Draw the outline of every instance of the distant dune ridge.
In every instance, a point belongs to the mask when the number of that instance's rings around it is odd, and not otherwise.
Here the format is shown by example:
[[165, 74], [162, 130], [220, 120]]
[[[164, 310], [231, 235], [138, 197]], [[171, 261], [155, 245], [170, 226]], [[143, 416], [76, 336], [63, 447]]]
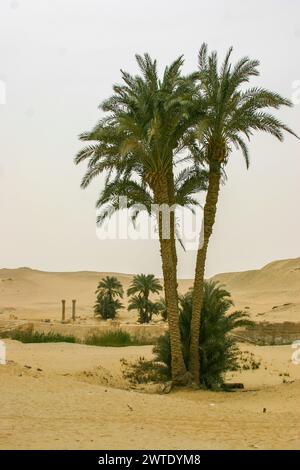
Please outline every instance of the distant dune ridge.
[[[99, 280], [106, 275], [114, 275], [118, 277], [126, 291], [132, 279], [132, 274], [83, 271], [77, 272], [46, 272], [24, 268], [17, 269], [0, 269], [0, 318], [15, 316], [21, 319], [60, 319], [60, 299], [67, 299], [67, 314], [70, 315], [71, 299], [77, 299], [78, 315], [92, 316], [95, 297], [94, 293]], [[300, 258], [295, 259], [275, 261], [260, 269], [242, 272], [217, 274], [213, 279], [220, 281], [231, 293], [235, 303], [235, 307], [239, 309], [246, 309], [254, 320], [278, 322], [289, 321], [300, 322]], [[133, 312], [127, 312], [126, 308], [121, 311], [120, 319], [126, 321], [135, 321], [137, 315]], [[182, 294], [192, 285], [192, 280], [179, 280], [179, 289]], [[127, 307], [127, 299], [125, 295], [124, 304]]]
[[263, 321], [281, 322], [285, 321], [300, 322], [300, 258], [275, 261], [266, 265], [261, 269], [235, 273], [229, 273], [219, 274], [214, 277], [227, 287], [231, 293], [237, 308], [245, 309], [245, 307], [250, 307], [248, 310], [254, 320]]

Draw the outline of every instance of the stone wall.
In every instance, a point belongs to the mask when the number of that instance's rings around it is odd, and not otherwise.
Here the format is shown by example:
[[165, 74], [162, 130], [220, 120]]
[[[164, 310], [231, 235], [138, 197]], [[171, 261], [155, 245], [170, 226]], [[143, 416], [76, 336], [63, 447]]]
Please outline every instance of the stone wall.
[[276, 323], [260, 322], [249, 328], [235, 331], [235, 336], [244, 341], [249, 342], [260, 345], [275, 345], [290, 344], [296, 340], [300, 340], [300, 323], [286, 322], [280, 323]]
[[[103, 333], [108, 331], [121, 329], [128, 332], [131, 336], [136, 337], [147, 342], [153, 342], [168, 329], [167, 323], [147, 324], [128, 324], [115, 321], [99, 322], [99, 324], [86, 324], [77, 322], [73, 323], [47, 322], [7, 321], [5, 322], [0, 322], [0, 334], [15, 329], [32, 329], [36, 331], [46, 333], [53, 332], [65, 335], [72, 335], [80, 340], [84, 340], [88, 335]], [[270, 345], [291, 344], [293, 341], [300, 340], [300, 323], [294, 323], [290, 322], [278, 323], [259, 322], [250, 328], [237, 330], [235, 331], [234, 336], [241, 341], [261, 345]]]

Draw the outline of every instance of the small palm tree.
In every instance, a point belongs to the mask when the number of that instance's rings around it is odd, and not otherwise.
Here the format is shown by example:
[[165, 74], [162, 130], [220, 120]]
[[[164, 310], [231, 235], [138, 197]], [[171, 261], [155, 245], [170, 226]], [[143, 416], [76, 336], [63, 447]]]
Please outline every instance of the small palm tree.
[[204, 210], [203, 232], [201, 237], [203, 242], [198, 251], [194, 282], [190, 361], [189, 369], [195, 382], [199, 384], [199, 330], [201, 323], [199, 317], [202, 311], [204, 274], [207, 251], [215, 220], [221, 180], [233, 149], [240, 149], [247, 165], [249, 167], [249, 154], [245, 138], [249, 141], [254, 131], [264, 131], [274, 136], [280, 141], [284, 139], [283, 131], [295, 135], [294, 132], [267, 110], [271, 108], [276, 109], [282, 106], [291, 106], [291, 102], [278, 94], [262, 88], [256, 87], [245, 89], [244, 85], [249, 82], [250, 78], [259, 75], [257, 60], [251, 60], [247, 57], [241, 59], [233, 66], [230, 62], [231, 48], [228, 52], [222, 66], [218, 68], [217, 52], [213, 52], [208, 56], [207, 45], [203, 44], [199, 53], [199, 85], [200, 107], [206, 109], [206, 117], [199, 122], [198, 141], [194, 142], [191, 151], [196, 161], [206, 162], [208, 169], [208, 188]]
[[146, 299], [140, 295], [135, 295], [130, 298], [128, 310], [137, 310], [139, 314], [138, 321], [140, 323], [148, 323], [151, 321], [154, 314], [156, 315], [160, 313], [160, 306], [158, 302], [154, 302]]
[[158, 302], [157, 301], [157, 306], [160, 314], [163, 320], [166, 321], [167, 321], [168, 316], [166, 303], [164, 298], [162, 297], [161, 296]]
[[[239, 311], [228, 313], [233, 304], [230, 294], [220, 285], [216, 282], [211, 281], [204, 284], [204, 292], [201, 319], [199, 342], [199, 352], [201, 363], [201, 384], [207, 388], [216, 389], [223, 385], [225, 371], [234, 370], [238, 367], [238, 358], [239, 352], [236, 343], [236, 339], [230, 334], [237, 328], [246, 327], [254, 324], [249, 319], [246, 313]], [[187, 365], [189, 363], [191, 331], [192, 305], [193, 293], [191, 288], [190, 291], [180, 298], [180, 325], [182, 345], [184, 359]], [[164, 336], [160, 337], [154, 349], [157, 361], [165, 363], [169, 371], [171, 367], [169, 336], [167, 332]]]
[[151, 321], [153, 314], [157, 314], [159, 311], [158, 304], [154, 302], [149, 299], [150, 294], [158, 294], [162, 289], [162, 287], [159, 280], [152, 274], [144, 275], [146, 274], [138, 274], [140, 275], [135, 275], [130, 286], [127, 291], [127, 296], [132, 296], [130, 300], [129, 306], [129, 310], [136, 309], [139, 313], [139, 323], [148, 323]]
[[124, 291], [121, 282], [115, 277], [111, 276], [107, 276], [99, 282], [96, 292], [96, 301], [94, 309], [95, 316], [100, 316], [104, 319], [114, 319], [116, 316], [119, 309], [123, 308], [123, 306], [119, 299], [119, 298], [123, 298]]

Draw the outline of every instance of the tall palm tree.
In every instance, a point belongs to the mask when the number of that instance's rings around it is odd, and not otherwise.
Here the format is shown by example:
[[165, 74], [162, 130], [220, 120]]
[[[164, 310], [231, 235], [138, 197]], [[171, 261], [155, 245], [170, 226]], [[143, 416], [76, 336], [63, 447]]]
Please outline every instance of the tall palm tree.
[[249, 155], [245, 138], [249, 141], [254, 131], [263, 131], [271, 134], [280, 141], [284, 139], [283, 130], [295, 136], [294, 132], [272, 114], [268, 112], [269, 108], [277, 109], [281, 106], [291, 106], [291, 102], [278, 94], [262, 88], [256, 87], [245, 89], [244, 85], [249, 82], [250, 78], [259, 75], [257, 60], [251, 60], [247, 57], [241, 59], [233, 66], [230, 62], [231, 48], [228, 52], [222, 66], [218, 67], [217, 53], [213, 52], [208, 56], [207, 45], [203, 44], [199, 53], [199, 90], [201, 106], [206, 108], [206, 115], [199, 125], [199, 137], [197, 142], [191, 149], [195, 159], [206, 162], [209, 174], [208, 181], [208, 188], [204, 210], [204, 222], [202, 236], [202, 242], [197, 253], [193, 298], [193, 312], [191, 326], [190, 362], [189, 369], [195, 382], [199, 384], [199, 346], [198, 348], [201, 309], [203, 298], [204, 274], [207, 251], [215, 220], [221, 180], [222, 175], [233, 149], [240, 149], [248, 167], [249, 163]]
[[[135, 175], [140, 179], [140, 187], [143, 191], [149, 187], [155, 204], [162, 208], [157, 214], [159, 236], [165, 294], [171, 342], [173, 383], [185, 384], [189, 379], [181, 350], [177, 287], [177, 263], [175, 239], [175, 216], [172, 208], [175, 203], [175, 188], [174, 167], [182, 158], [182, 151], [193, 141], [196, 124], [203, 113], [199, 105], [194, 75], [183, 77], [181, 73], [183, 58], [179, 58], [166, 68], [162, 78], [158, 79], [156, 62], [147, 55], [136, 57], [141, 74], [136, 77], [122, 71], [123, 84], [113, 86], [114, 94], [102, 104], [101, 109], [107, 113], [91, 132], [82, 134], [81, 139], [92, 143], [79, 152], [75, 160], [76, 164], [88, 158], [88, 168], [81, 185], [85, 188], [94, 177], [107, 170], [106, 186], [115, 179], [120, 179], [134, 187]], [[170, 219], [164, 216], [163, 211], [170, 215]]]
[[146, 274], [140, 274], [134, 276], [131, 284], [127, 291], [127, 296], [133, 296], [129, 305], [129, 309], [135, 309], [139, 310], [140, 314], [140, 322], [145, 323], [150, 323], [153, 313], [157, 310], [156, 309], [155, 303], [149, 299], [150, 294], [158, 294], [162, 289], [159, 279], [158, 279], [152, 274], [144, 275]]

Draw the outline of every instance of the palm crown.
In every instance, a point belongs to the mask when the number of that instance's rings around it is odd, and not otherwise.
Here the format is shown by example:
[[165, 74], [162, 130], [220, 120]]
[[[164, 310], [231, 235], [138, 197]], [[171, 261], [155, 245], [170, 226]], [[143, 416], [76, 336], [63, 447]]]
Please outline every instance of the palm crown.
[[101, 280], [98, 285], [96, 292], [96, 294], [104, 296], [108, 296], [111, 300], [118, 297], [123, 298], [124, 291], [122, 285], [119, 280], [115, 277], [111, 276], [107, 276]]
[[144, 275], [146, 274], [138, 274], [140, 275], [135, 275], [131, 284], [131, 285], [127, 291], [128, 296], [136, 294], [140, 294], [147, 298], [149, 297], [150, 293], [154, 293], [158, 294], [162, 289], [160, 281], [152, 274]]
[[134, 76], [122, 71], [123, 84], [113, 86], [114, 94], [107, 100], [102, 103], [101, 108], [107, 115], [95, 127], [91, 132], [83, 133], [80, 137], [82, 141], [94, 141], [79, 152], [74, 160], [76, 164], [88, 159], [88, 169], [82, 181], [82, 187], [86, 187], [96, 175], [108, 169], [108, 176], [107, 183], [116, 177], [126, 180], [133, 174], [142, 178], [143, 184], [148, 183], [152, 189], [154, 180], [159, 176], [168, 176], [173, 170], [173, 164], [178, 162], [183, 158], [181, 153], [193, 140], [197, 122], [204, 113], [199, 103], [195, 78], [195, 74], [183, 77], [181, 73], [183, 60], [182, 56], [165, 69], [162, 80], [158, 78], [156, 61], [152, 60], [149, 55], [136, 56], [141, 75]]
[[234, 148], [241, 150], [248, 168], [249, 164], [249, 154], [246, 141], [250, 139], [254, 131], [263, 131], [271, 134], [281, 141], [283, 140], [283, 130], [296, 136], [292, 130], [266, 110], [271, 108], [277, 109], [281, 106], [291, 106], [291, 102], [278, 94], [263, 88], [255, 87], [244, 89], [244, 85], [249, 82], [250, 78], [259, 75], [259, 61], [251, 60], [247, 57], [242, 58], [233, 66], [230, 62], [232, 48], [230, 48], [221, 67], [218, 66], [217, 53], [213, 52], [209, 55], [205, 42], [200, 49], [198, 58], [199, 70], [198, 74], [200, 99], [202, 103], [202, 108], [206, 110], [206, 116], [199, 122], [198, 135], [198, 146], [192, 147], [194, 155], [210, 164], [214, 161], [226, 165], [229, 156]]

